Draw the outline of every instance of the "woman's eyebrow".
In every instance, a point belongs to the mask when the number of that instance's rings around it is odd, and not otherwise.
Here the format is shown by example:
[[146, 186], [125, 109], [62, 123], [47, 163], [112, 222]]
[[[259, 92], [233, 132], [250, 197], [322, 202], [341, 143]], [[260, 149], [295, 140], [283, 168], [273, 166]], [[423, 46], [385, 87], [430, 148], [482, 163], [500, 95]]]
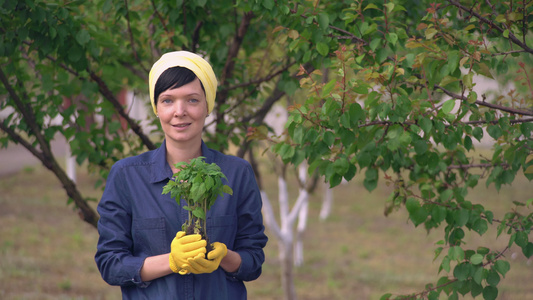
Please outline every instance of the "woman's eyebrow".
[[[192, 96], [203, 96], [203, 94], [202, 93], [193, 92], [189, 93], [181, 96], [187, 97]], [[159, 95], [159, 98], [166, 96], [173, 96], [173, 94], [164, 92]]]

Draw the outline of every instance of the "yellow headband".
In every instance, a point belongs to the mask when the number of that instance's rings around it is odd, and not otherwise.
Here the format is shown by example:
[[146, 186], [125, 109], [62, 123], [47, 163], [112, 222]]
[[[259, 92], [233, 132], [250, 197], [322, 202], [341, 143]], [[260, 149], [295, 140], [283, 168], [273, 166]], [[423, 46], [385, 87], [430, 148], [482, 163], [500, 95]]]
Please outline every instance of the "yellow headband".
[[207, 61], [198, 55], [187, 51], [176, 51], [164, 54], [157, 62], [155, 62], [149, 74], [149, 86], [150, 100], [155, 114], [157, 114], [156, 105], [154, 98], [154, 93], [155, 85], [161, 74], [166, 70], [173, 67], [184, 67], [192, 71], [199, 78], [205, 89], [208, 112], [209, 114], [213, 110], [216, 94], [216, 90], [218, 82], [211, 66]]

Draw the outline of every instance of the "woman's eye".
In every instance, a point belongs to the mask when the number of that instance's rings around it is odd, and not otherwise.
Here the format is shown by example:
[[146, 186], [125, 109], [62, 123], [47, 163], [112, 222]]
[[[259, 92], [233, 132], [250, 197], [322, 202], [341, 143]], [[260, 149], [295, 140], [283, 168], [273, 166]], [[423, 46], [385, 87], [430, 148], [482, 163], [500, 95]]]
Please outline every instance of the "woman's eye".
[[195, 98], [188, 100], [193, 103], [196, 103], [200, 101], [197, 99], [193, 99]]
[[162, 98], [161, 103], [171, 103], [171, 100], [169, 99], [163, 99]]

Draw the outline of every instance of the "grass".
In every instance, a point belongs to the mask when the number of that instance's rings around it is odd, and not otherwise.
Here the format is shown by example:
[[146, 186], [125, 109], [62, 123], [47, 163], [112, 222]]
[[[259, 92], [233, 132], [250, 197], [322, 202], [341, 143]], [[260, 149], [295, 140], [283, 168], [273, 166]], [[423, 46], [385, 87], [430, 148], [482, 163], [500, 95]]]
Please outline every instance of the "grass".
[[[435, 243], [443, 237], [441, 232], [426, 232], [422, 227], [415, 228], [408, 220], [404, 209], [385, 217], [383, 211], [386, 198], [391, 189], [382, 184], [372, 193], [366, 192], [358, 179], [334, 189], [335, 200], [331, 215], [325, 222], [318, 219], [321, 203], [321, 190], [311, 197], [308, 226], [305, 235], [305, 264], [295, 269], [295, 283], [299, 299], [379, 299], [385, 292], [404, 293], [421, 291], [427, 283], [435, 283], [443, 274], [437, 274], [439, 259], [434, 260]], [[98, 235], [95, 229], [82, 221], [66, 202], [66, 195], [58, 181], [46, 170], [39, 166], [26, 168], [15, 175], [0, 178], [0, 299], [120, 299], [120, 288], [109, 286], [102, 280], [93, 260]], [[502, 219], [502, 213], [513, 207], [512, 200], [525, 201], [531, 197], [531, 183], [521, 177], [516, 179], [513, 187], [504, 187], [498, 192], [481, 184], [468, 195], [472, 202], [481, 203], [494, 211], [495, 218]], [[532, 271], [531, 260], [526, 259], [519, 249], [513, 248], [507, 257], [511, 264], [511, 270], [499, 285], [499, 299], [533, 299], [533, 286], [530, 282]], [[247, 283], [250, 300], [281, 299], [280, 265], [277, 256], [277, 240], [269, 233], [270, 240], [265, 250], [267, 256], [262, 275], [257, 281]], [[507, 243], [506, 236], [497, 237], [493, 229], [481, 238], [476, 234], [466, 232], [473, 245], [487, 245], [491, 248], [503, 249]], [[96, 178], [80, 172], [77, 179], [82, 195], [99, 199], [102, 191], [93, 188]], [[264, 182], [273, 203], [277, 192], [276, 178], [265, 177]], [[290, 193], [296, 197], [296, 191]]]

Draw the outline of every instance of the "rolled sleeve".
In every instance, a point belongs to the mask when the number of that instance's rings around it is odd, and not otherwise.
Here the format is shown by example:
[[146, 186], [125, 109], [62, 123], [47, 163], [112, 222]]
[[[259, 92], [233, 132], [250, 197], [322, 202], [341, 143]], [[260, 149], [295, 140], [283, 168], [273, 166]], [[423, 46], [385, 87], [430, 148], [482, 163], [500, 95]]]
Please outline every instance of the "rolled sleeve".
[[268, 239], [264, 232], [263, 218], [261, 210], [262, 208], [262, 202], [253, 171], [250, 165], [246, 164], [243, 180], [241, 187], [243, 187], [243, 193], [239, 200], [239, 204], [238, 229], [234, 246], [234, 250], [241, 255], [241, 265], [238, 271], [230, 274], [231, 277], [245, 281], [249, 281], [257, 279], [261, 274], [265, 257], [263, 249], [267, 243]]
[[120, 168], [114, 166], [111, 171], [108, 178], [108, 183], [96, 211], [100, 214], [98, 225], [99, 238], [95, 260], [103, 278], [108, 284], [121, 286], [136, 285], [140, 287], [146, 287], [150, 284], [141, 280], [140, 272], [145, 260], [148, 255], [142, 253], [137, 256], [132, 255], [133, 243], [131, 234], [131, 219], [130, 210], [125, 200], [128, 196], [127, 191], [123, 184]]

